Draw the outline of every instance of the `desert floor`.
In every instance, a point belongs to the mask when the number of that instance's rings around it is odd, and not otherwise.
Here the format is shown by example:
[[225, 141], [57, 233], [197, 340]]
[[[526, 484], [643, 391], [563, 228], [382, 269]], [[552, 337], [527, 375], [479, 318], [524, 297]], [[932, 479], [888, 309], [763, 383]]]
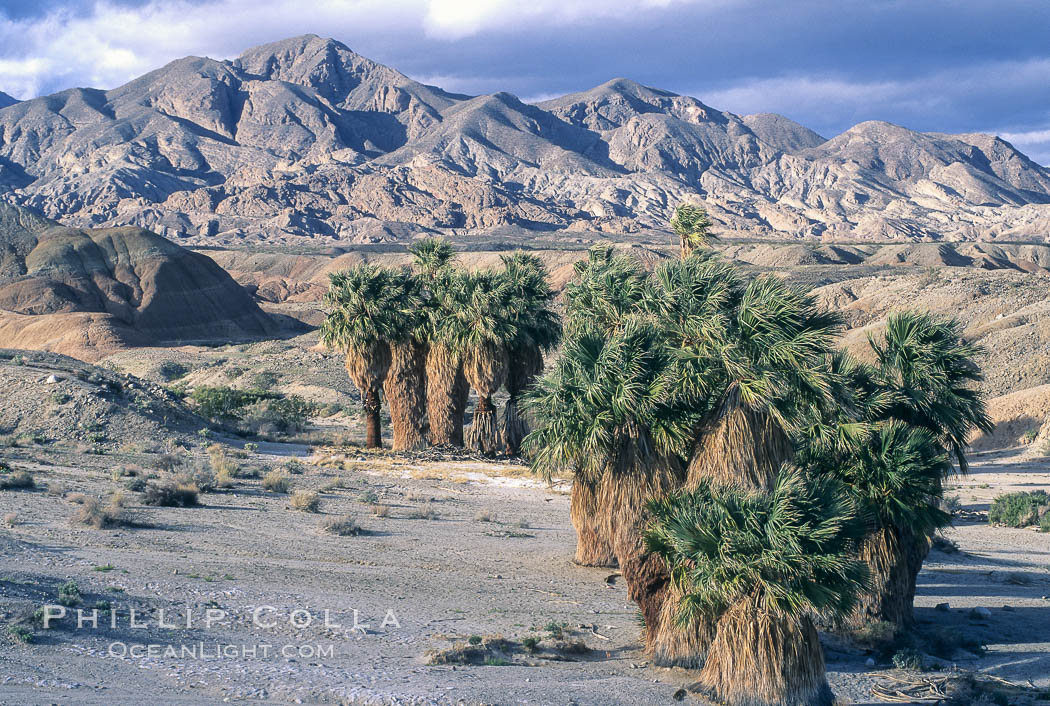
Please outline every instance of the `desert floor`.
[[[4, 449], [7, 463], [34, 472], [37, 490], [0, 492], [0, 515], [16, 514], [14, 526], [0, 530], [0, 611], [8, 619], [54, 601], [60, 583], [76, 581], [86, 608], [108, 600], [112, 613], [78, 629], [72, 612], [24, 646], [7, 639], [0, 655], [0, 704], [213, 703], [217, 702], [411, 704], [666, 704], [696, 676], [688, 671], [652, 667], [640, 649], [638, 617], [615, 570], [576, 567], [567, 487], [538, 483], [522, 466], [465, 459], [416, 460], [352, 451], [309, 456], [304, 446], [265, 444], [245, 465], [278, 466], [289, 456], [303, 456], [304, 472], [290, 477], [295, 488], [324, 489], [319, 514], [292, 510], [288, 495], [265, 491], [258, 480], [241, 480], [231, 489], [201, 495], [201, 507], [163, 508], [128, 505], [128, 526], [99, 531], [70, 525], [72, 491], [104, 496], [116, 487], [108, 472], [115, 458], [42, 448]], [[976, 669], [1019, 683], [1050, 687], [1050, 535], [960, 521], [946, 533], [962, 552], [933, 551], [920, 578], [916, 611], [920, 629], [948, 626], [988, 648], [981, 658], [962, 649], [938, 667]], [[1019, 453], [979, 454], [969, 476], [955, 479], [952, 489], [967, 510], [985, 510], [991, 497], [1006, 490], [1050, 488], [1050, 470], [1045, 461], [1023, 462]], [[843, 703], [877, 703], [869, 688], [893, 669], [885, 655], [870, 655], [828, 637], [825, 644], [831, 685]], [[490, 665], [428, 665], [425, 655], [476, 635], [488, 643], [495, 634], [511, 640], [541, 637], [537, 651], [511, 650]], [[365, 532], [357, 536], [332, 536], [319, 529], [326, 517], [354, 516]], [[580, 655], [548, 648], [558, 627], [566, 639], [583, 641], [590, 650]], [[310, 626], [292, 627], [293, 611], [309, 611]], [[168, 645], [199, 651], [186, 657], [163, 653]], [[991, 617], [971, 617], [972, 607], [988, 607]], [[134, 646], [152, 644], [156, 654], [137, 654]], [[148, 453], [121, 460], [149, 465]], [[372, 512], [377, 505], [390, 508], [385, 518]], [[203, 625], [208, 610], [213, 609], [214, 626]]]

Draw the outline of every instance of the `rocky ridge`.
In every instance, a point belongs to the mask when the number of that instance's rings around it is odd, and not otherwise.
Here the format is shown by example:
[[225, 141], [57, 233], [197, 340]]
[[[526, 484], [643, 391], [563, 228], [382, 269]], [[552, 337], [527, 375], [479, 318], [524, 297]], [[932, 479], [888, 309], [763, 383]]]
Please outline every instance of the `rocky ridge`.
[[664, 228], [673, 206], [683, 201], [703, 201], [722, 232], [774, 238], [820, 237], [825, 240], [1045, 240], [1050, 232], [1050, 173], [997, 136], [920, 133], [886, 123], [864, 122], [829, 140], [778, 114], [739, 116], [711, 108], [698, 100], [617, 78], [590, 90], [531, 105], [507, 93], [471, 97], [427, 86], [361, 56], [337, 41], [308, 35], [257, 47], [229, 62], [197, 57], [183, 58], [110, 91], [77, 88], [0, 108], [0, 194], [80, 227], [136, 226], [196, 243], [301, 242], [306, 238], [346, 242], [396, 241], [425, 230], [455, 234], [511, 224], [538, 231], [634, 232]]

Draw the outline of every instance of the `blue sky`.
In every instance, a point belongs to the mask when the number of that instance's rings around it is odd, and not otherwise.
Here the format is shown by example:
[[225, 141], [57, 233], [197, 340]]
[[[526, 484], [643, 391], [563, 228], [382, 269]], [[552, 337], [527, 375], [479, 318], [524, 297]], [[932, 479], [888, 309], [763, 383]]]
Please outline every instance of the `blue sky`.
[[416, 78], [457, 92], [480, 93], [507, 90], [529, 101], [588, 88], [618, 75], [701, 99], [709, 105], [738, 113], [780, 112], [830, 137], [862, 120], [885, 120], [924, 131], [1000, 133], [1039, 162], [1050, 165], [1050, 3], [1043, 0], [762, 0], [293, 0], [106, 0], [0, 0], [0, 89], [22, 99], [77, 86], [111, 88], [180, 56], [195, 54], [227, 59], [256, 44], [305, 33], [334, 37], [360, 53]]

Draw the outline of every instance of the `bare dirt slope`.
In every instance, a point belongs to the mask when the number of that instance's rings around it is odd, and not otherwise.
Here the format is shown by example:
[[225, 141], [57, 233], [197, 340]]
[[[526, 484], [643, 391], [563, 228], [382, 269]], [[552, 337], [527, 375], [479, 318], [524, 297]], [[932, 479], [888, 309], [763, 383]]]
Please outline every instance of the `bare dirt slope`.
[[78, 444], [101, 451], [116, 449], [126, 444], [145, 444], [161, 449], [167, 440], [188, 437], [207, 425], [171, 393], [154, 383], [53, 353], [0, 349], [0, 397], [5, 401], [0, 407], [0, 432], [9, 443], [38, 444]]

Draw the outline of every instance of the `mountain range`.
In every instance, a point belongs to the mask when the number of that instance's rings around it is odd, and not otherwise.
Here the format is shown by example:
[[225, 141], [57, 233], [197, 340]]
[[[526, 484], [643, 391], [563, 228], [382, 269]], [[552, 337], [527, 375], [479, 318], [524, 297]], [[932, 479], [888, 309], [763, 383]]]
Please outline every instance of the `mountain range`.
[[767, 114], [740, 116], [714, 109], [697, 100], [618, 78], [583, 92], [530, 105], [507, 93], [468, 97], [423, 84], [357, 54], [338, 41], [307, 35], [253, 48], [231, 61], [188, 56], [109, 91], [81, 87], [17, 103], [0, 93], [0, 197], [76, 227], [136, 226], [191, 243], [374, 242], [404, 238], [420, 232], [460, 233], [511, 225], [531, 230], [629, 233], [664, 228], [675, 205], [688, 201], [706, 205], [719, 233], [755, 237], [848, 240], [1047, 240], [1050, 235], [1050, 171], [993, 135], [921, 133], [883, 122], [864, 122], [829, 140], [781, 115]]

